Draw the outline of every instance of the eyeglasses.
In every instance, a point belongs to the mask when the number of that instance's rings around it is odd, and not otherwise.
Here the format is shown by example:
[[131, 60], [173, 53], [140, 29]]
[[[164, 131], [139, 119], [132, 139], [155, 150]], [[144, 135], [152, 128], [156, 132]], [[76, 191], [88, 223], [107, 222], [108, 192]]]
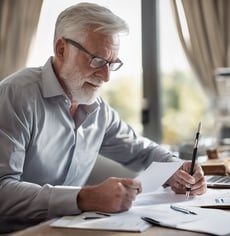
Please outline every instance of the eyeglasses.
[[91, 56], [91, 61], [90, 59], [89, 65], [90, 67], [95, 69], [104, 67], [107, 63], [109, 66], [109, 70], [111, 71], [115, 71], [119, 69], [123, 64], [123, 62], [119, 59], [118, 59], [115, 61], [109, 61], [105, 59], [98, 56], [94, 55], [87, 50], [81, 45], [77, 42], [71, 39], [67, 38], [65, 38], [66, 41], [75, 47], [82, 51]]

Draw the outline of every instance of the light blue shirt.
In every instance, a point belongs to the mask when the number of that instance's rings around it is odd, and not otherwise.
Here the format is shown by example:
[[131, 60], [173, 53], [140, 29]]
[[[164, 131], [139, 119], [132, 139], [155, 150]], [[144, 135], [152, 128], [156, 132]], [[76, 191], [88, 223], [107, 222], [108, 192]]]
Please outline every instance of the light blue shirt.
[[137, 136], [131, 127], [121, 120], [117, 113], [99, 97], [93, 105], [80, 105], [74, 120], [69, 113], [70, 101], [64, 92], [57, 79], [52, 68], [52, 57], [43, 67], [24, 69], [12, 75], [0, 83], [0, 193], [0, 216], [6, 218], [45, 219], [52, 217], [80, 213], [76, 200], [78, 193], [87, 180], [99, 154], [116, 161], [135, 171], [145, 168], [153, 161], [173, 161], [175, 157], [150, 140]]

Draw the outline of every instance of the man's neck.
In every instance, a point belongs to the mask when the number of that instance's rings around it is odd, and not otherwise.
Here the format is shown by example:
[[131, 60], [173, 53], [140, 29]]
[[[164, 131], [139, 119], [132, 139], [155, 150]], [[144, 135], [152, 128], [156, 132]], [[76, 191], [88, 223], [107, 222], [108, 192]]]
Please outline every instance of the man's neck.
[[70, 113], [73, 118], [75, 117], [77, 109], [79, 104], [75, 101], [71, 101]]

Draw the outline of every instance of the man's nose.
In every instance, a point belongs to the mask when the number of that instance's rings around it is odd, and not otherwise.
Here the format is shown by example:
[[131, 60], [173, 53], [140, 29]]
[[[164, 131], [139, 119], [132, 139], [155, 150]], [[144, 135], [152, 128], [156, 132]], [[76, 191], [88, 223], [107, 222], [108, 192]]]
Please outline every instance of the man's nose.
[[105, 82], [108, 82], [110, 79], [110, 75], [109, 64], [107, 64], [101, 68], [98, 69], [97, 74], [101, 79], [102, 80]]

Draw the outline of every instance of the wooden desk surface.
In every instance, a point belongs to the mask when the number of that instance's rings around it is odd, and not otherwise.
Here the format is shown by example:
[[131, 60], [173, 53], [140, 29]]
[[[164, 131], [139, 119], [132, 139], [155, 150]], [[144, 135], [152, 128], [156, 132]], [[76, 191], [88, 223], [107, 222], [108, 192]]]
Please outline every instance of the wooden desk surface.
[[125, 232], [106, 231], [92, 230], [87, 230], [56, 228], [50, 227], [49, 224], [53, 221], [47, 221], [49, 222], [42, 223], [36, 226], [31, 227], [26, 229], [25, 230], [10, 234], [7, 236], [62, 236], [114, 236], [129, 236], [127, 235], [134, 236], [151, 236], [155, 235], [160, 236], [197, 236], [206, 235], [208, 234], [204, 234], [187, 231], [173, 229], [155, 226], [152, 227], [148, 229], [141, 233]]

